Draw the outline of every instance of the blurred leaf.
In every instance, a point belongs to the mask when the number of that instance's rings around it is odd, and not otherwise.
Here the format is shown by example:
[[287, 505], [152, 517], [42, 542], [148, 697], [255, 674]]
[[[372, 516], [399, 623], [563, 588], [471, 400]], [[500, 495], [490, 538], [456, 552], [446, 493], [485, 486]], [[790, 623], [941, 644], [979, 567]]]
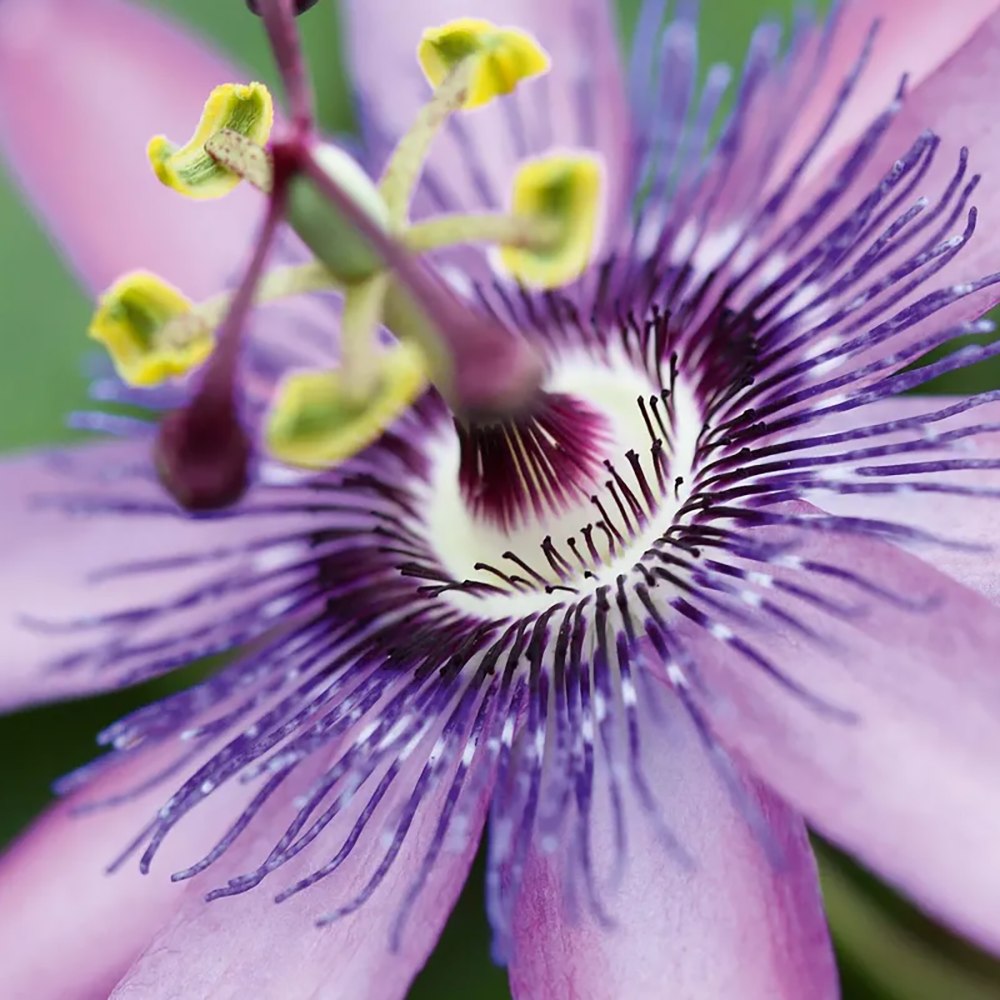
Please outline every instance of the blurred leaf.
[[1000, 964], [954, 936], [917, 911], [842, 854], [820, 842], [816, 842], [824, 899], [838, 951], [876, 994], [889, 1000], [986, 1000], [1000, 996]]

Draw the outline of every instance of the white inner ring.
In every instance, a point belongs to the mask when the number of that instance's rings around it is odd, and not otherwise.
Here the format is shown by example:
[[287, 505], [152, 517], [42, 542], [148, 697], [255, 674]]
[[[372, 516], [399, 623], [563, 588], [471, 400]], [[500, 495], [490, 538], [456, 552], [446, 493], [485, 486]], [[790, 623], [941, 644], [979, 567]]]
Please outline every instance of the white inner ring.
[[[524, 577], [528, 575], [502, 554], [511, 550], [553, 584], [577, 588], [582, 596], [630, 571], [646, 549], [669, 528], [689, 489], [701, 416], [691, 390], [678, 377], [673, 394], [674, 419], [672, 449], [667, 451], [666, 490], [661, 494], [650, 454], [651, 440], [636, 399], [659, 394], [659, 386], [637, 367], [622, 348], [613, 345], [600, 360], [583, 351], [561, 354], [556, 360], [546, 389], [574, 396], [605, 418], [611, 435], [605, 453], [649, 514], [625, 452], [638, 451], [645, 477], [657, 501], [656, 510], [630, 539], [622, 527], [617, 505], [604, 484], [610, 476], [602, 466], [598, 481], [567, 510], [529, 517], [509, 532], [493, 523], [471, 516], [459, 487], [459, 442], [451, 426], [444, 425], [427, 448], [433, 470], [421, 501], [430, 544], [445, 570], [457, 581], [472, 580], [501, 584], [494, 575], [473, 569], [476, 563], [487, 563], [508, 574]], [[547, 593], [540, 583], [529, 592], [504, 594], [446, 591], [440, 596], [463, 612], [476, 615], [520, 617], [563, 602], [569, 596], [564, 590]], [[587, 577], [581, 568], [569, 579], [559, 580], [541, 551], [541, 542], [549, 534], [564, 558], [576, 568], [579, 564], [565, 540], [572, 536], [588, 564], [591, 560], [580, 529], [601, 519], [589, 496], [595, 493], [627, 542], [612, 554], [604, 530], [595, 530], [592, 538], [603, 562], [588, 567], [595, 576]], [[676, 497], [673, 484], [678, 476], [685, 480]]]

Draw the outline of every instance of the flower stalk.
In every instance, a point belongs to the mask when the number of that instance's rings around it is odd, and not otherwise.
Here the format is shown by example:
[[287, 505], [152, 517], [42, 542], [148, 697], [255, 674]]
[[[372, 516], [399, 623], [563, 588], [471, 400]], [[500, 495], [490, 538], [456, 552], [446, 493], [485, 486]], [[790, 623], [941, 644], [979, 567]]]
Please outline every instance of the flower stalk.
[[220, 328], [217, 347], [211, 356], [193, 398], [185, 407], [168, 413], [160, 425], [154, 451], [154, 460], [162, 485], [180, 505], [191, 511], [209, 511], [232, 505], [242, 498], [250, 484], [253, 448], [240, 418], [240, 403], [237, 376], [244, 328], [274, 240], [283, 216], [287, 174], [276, 170], [276, 181], [251, 259]]

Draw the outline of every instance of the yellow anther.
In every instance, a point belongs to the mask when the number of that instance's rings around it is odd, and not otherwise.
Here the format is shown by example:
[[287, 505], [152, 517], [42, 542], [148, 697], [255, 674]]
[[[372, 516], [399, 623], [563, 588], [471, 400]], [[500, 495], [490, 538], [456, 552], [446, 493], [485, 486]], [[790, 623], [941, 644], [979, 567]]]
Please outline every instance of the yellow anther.
[[170, 378], [185, 374], [203, 362], [213, 350], [214, 338], [211, 329], [194, 313], [191, 302], [174, 287], [151, 273], [139, 271], [124, 275], [102, 295], [88, 331], [90, 336], [106, 347], [120, 376], [129, 385], [147, 387], [159, 384]]
[[546, 233], [546, 239], [528, 246], [505, 246], [500, 249], [501, 262], [518, 280], [529, 286], [550, 288], [565, 284], [581, 274], [590, 260], [601, 202], [602, 170], [600, 160], [594, 155], [573, 153], [552, 155], [528, 161], [521, 165], [514, 180], [512, 203], [513, 216], [532, 223]]
[[347, 370], [309, 371], [295, 373], [285, 378], [279, 387], [268, 418], [267, 443], [273, 456], [292, 465], [315, 469], [329, 468], [356, 454], [375, 441], [386, 428], [415, 401], [427, 384], [424, 360], [420, 350], [412, 344], [400, 343], [380, 355], [377, 385], [367, 398], [360, 400], [350, 384], [350, 374]]
[[239, 184], [241, 177], [214, 159], [205, 149], [206, 142], [225, 129], [245, 137], [261, 147], [269, 138], [274, 116], [272, 98], [266, 87], [258, 82], [246, 85], [228, 84], [217, 87], [209, 96], [194, 135], [182, 148], [175, 147], [162, 135], [153, 138], [147, 146], [148, 157], [157, 176], [163, 184], [193, 199], [210, 199], [222, 197]]
[[532, 36], [515, 28], [497, 26], [487, 20], [464, 18], [424, 31], [417, 53], [422, 70], [433, 87], [439, 87], [454, 69], [469, 58], [475, 60], [463, 107], [469, 109], [485, 105], [497, 97], [512, 92], [521, 80], [544, 73], [550, 68], [550, 57]]

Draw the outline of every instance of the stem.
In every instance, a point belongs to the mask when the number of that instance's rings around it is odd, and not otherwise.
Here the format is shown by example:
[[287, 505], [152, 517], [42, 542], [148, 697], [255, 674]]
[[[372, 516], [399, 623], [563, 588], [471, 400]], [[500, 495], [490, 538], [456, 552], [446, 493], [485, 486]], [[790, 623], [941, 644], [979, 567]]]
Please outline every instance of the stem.
[[236, 379], [244, 324], [276, 233], [283, 218], [288, 174], [276, 172], [275, 185], [250, 263], [232, 300], [220, 331], [218, 342], [198, 389], [186, 406], [166, 414], [160, 422], [153, 454], [156, 468], [162, 484], [181, 506], [190, 511], [216, 510], [236, 503], [250, 486], [253, 445], [241, 423], [236, 396]]
[[292, 0], [261, 0], [261, 15], [274, 53], [276, 64], [280, 72], [296, 130], [301, 136], [311, 131], [314, 118], [311, 94]]
[[[432, 342], [425, 345], [429, 360], [445, 355], [448, 368], [439, 370], [434, 381], [457, 414], [485, 419], [499, 419], [532, 405], [544, 379], [544, 364], [534, 348], [490, 317], [472, 311], [402, 246], [378, 226], [326, 172], [309, 149], [299, 152], [297, 167], [371, 245], [386, 267], [393, 271], [399, 287], [408, 294], [424, 322], [414, 325], [425, 329]], [[386, 314], [393, 297], [390, 290]]]
[[[273, 269], [262, 276], [254, 294], [253, 304], [261, 304], [313, 292], [335, 290], [342, 291], [342, 286], [322, 263], [315, 261], [306, 264], [285, 266]], [[225, 317], [233, 298], [232, 293], [223, 293], [206, 300], [196, 307], [196, 317], [210, 327], [218, 327]]]
[[462, 244], [484, 243], [501, 246], [543, 249], [552, 244], [559, 234], [559, 223], [547, 224], [547, 220], [542, 220], [492, 213], [460, 215], [445, 215], [429, 218], [413, 225], [400, 235], [402, 242], [410, 251], [421, 252]]
[[388, 208], [390, 228], [398, 228], [406, 224], [414, 191], [421, 175], [433, 140], [450, 116], [460, 108], [464, 102], [472, 70], [471, 60], [467, 59], [458, 65], [435, 91], [430, 101], [421, 108], [412, 127], [398, 142], [385, 168], [378, 187]]
[[218, 334], [218, 343], [211, 356], [194, 404], [199, 398], [224, 394], [231, 399], [234, 392], [244, 325], [253, 304], [255, 293], [260, 282], [273, 241], [284, 215], [285, 191], [284, 184], [277, 184], [268, 204], [268, 209], [260, 229], [252, 257], [240, 283], [229, 304], [229, 308]]

